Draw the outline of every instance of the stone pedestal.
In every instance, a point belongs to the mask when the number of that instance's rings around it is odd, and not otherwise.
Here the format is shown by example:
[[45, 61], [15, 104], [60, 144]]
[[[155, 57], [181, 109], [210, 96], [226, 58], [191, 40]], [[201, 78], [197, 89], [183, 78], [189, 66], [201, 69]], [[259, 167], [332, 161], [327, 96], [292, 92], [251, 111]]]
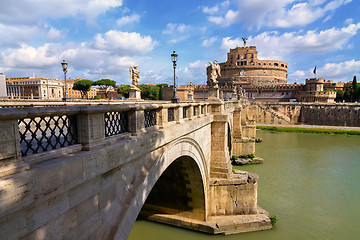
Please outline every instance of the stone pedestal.
[[236, 100], [234, 101], [238, 100], [238, 96], [237, 93], [232, 93], [231, 101], [232, 100]]
[[219, 88], [215, 88], [211, 87], [208, 90], [208, 101], [215, 102], [221, 102], [220, 98], [219, 97]]
[[190, 102], [194, 102], [193, 94], [191, 93], [189, 93], [188, 96], [188, 101]]
[[141, 98], [141, 90], [137, 88], [133, 88], [133, 86], [129, 91], [129, 100], [134, 100], [139, 101], [143, 100]]

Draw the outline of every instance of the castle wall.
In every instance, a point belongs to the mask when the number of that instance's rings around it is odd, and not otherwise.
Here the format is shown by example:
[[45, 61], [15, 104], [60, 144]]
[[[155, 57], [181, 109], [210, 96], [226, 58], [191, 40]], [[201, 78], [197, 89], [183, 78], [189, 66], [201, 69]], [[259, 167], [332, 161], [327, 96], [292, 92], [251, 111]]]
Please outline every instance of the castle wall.
[[347, 103], [343, 104], [335, 103], [263, 103], [257, 103], [259, 107], [256, 115], [257, 123], [260, 124], [297, 124], [314, 125], [335, 126], [339, 126], [360, 127], [360, 104], [353, 104]]

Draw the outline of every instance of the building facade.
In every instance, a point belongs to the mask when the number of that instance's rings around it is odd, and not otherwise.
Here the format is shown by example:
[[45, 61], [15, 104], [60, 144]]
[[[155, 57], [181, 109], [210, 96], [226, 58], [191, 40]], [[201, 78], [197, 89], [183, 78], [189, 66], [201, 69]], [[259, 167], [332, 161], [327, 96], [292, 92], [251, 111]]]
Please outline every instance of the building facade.
[[2, 99], [9, 98], [7, 97], [6, 86], [5, 75], [2, 73], [0, 73], [0, 99]]
[[50, 78], [25, 77], [24, 77], [22, 78], [6, 78], [6, 84], [7, 96], [12, 99], [33, 99], [54, 100], [60, 100], [63, 96], [63, 81], [58, 79]]

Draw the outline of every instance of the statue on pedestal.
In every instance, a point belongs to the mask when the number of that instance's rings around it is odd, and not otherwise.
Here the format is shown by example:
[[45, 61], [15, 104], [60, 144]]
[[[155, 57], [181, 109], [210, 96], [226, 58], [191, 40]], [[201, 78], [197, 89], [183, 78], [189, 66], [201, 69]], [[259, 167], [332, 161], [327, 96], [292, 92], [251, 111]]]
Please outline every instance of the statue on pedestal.
[[207, 82], [208, 86], [212, 88], [218, 88], [218, 84], [217, 77], [220, 76], [221, 76], [221, 70], [220, 66], [215, 59], [213, 62], [209, 62], [211, 67], [211, 72]]
[[244, 37], [242, 39], [244, 43], [244, 48], [247, 47], [247, 42], [248, 38]]
[[130, 100], [141, 101], [141, 90], [137, 87], [140, 77], [140, 73], [137, 69], [137, 66], [131, 67], [131, 65], [129, 70], [130, 72], [130, 78], [132, 81], [131, 88], [129, 91], [129, 98]]
[[138, 87], [137, 87], [140, 77], [140, 73], [137, 69], [137, 66], [132, 67], [131, 65], [129, 70], [130, 72], [130, 80], [132, 80], [131, 88], [134, 89], [138, 89]]

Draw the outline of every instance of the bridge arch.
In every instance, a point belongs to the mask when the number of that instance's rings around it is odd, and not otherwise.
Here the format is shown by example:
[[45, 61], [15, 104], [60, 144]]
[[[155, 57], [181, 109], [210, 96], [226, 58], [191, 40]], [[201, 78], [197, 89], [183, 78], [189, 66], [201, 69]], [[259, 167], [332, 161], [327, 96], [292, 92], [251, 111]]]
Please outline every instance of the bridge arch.
[[[158, 159], [151, 167], [141, 185], [137, 187], [135, 195], [128, 207], [124, 217], [122, 217], [123, 221], [119, 223], [118, 227], [114, 236], [114, 239], [127, 239], [128, 236], [137, 217], [155, 185], [161, 181], [162, 176], [168, 179], [171, 174], [180, 166], [185, 169], [180, 170], [186, 172], [191, 175], [193, 179], [190, 182], [191, 187], [201, 187], [201, 189], [197, 189], [198, 198], [200, 196], [203, 198], [195, 204], [198, 209], [200, 204], [202, 207], [202, 211], [197, 211], [193, 217], [206, 220], [206, 197], [205, 190], [207, 187], [207, 181], [209, 174], [209, 167], [204, 153], [201, 147], [197, 141], [190, 137], [182, 137], [173, 142], [163, 146], [160, 150], [162, 153]], [[194, 188], [189, 190], [193, 192]], [[189, 179], [185, 180], [189, 183]]]

